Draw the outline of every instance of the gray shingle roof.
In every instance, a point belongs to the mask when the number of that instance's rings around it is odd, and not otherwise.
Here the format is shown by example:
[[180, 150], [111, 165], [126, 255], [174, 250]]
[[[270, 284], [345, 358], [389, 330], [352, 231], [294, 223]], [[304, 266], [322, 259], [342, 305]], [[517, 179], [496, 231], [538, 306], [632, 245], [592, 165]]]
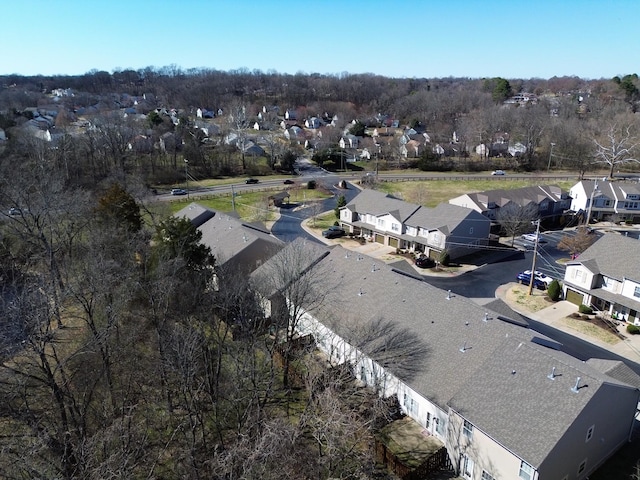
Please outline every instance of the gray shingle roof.
[[479, 213], [468, 208], [446, 203], [442, 203], [433, 208], [422, 207], [413, 214], [405, 223], [410, 226], [420, 227], [428, 230], [437, 229], [446, 234], [451, 232], [464, 221], [468, 219], [480, 222], [486, 223], [488, 229], [489, 220]]
[[203, 224], [207, 221], [215, 216], [215, 212], [200, 205], [196, 203], [192, 203], [175, 213], [175, 217], [185, 217], [190, 220], [193, 225], [197, 228]]
[[582, 264], [594, 273], [599, 273], [616, 279], [621, 281], [624, 278], [640, 282], [640, 241], [635, 239], [614, 233], [606, 233], [580, 255], [579, 260], [571, 263], [574, 264]]
[[255, 226], [245, 223], [232, 216], [203, 207], [194, 203], [176, 213], [175, 216], [187, 216], [202, 233], [201, 243], [208, 245], [220, 266], [237, 256], [246, 249], [258, 246], [263, 249], [266, 257], [270, 256], [283, 246], [282, 242], [268, 232], [260, 229]]
[[[450, 401], [450, 406], [477, 427], [535, 467], [539, 466], [601, 387], [607, 383], [607, 377], [598, 371], [567, 355], [520, 339], [513, 336], [503, 338], [501, 343], [483, 363], [478, 365]], [[575, 385], [580, 376], [579, 392], [575, 393], [571, 390]], [[548, 378], [555, 366], [554, 381]]]
[[[312, 312], [315, 317], [343, 338], [353, 341], [359, 330], [366, 329], [380, 319], [390, 320], [407, 329], [423, 346], [424, 357], [420, 360], [418, 373], [408, 374], [391, 366], [389, 370], [422, 395], [446, 411], [450, 406], [495, 440], [534, 466], [539, 465], [551, 451], [597, 390], [604, 384], [623, 384], [607, 377], [603, 373], [572, 357], [534, 342], [540, 335], [523, 327], [499, 320], [497, 316], [507, 314], [500, 305], [479, 306], [466, 298], [453, 295], [447, 300], [447, 293], [424, 282], [398, 272], [380, 261], [335, 246], [324, 257], [316, 245], [310, 258], [319, 260], [318, 265], [338, 286], [331, 291], [331, 299]], [[570, 391], [579, 375], [582, 379], [580, 394]], [[556, 367], [559, 376], [553, 381], [545, 377]], [[485, 312], [489, 312], [489, 320], [484, 322]], [[527, 428], [514, 428], [515, 425], [527, 425]]]
[[420, 206], [393, 197], [389, 195], [375, 190], [365, 189], [350, 202], [345, 206], [350, 210], [362, 214], [383, 215], [389, 213], [402, 223], [421, 207]]
[[484, 210], [489, 203], [494, 203], [499, 206], [502, 207], [511, 202], [524, 206], [532, 202], [538, 204], [546, 199], [555, 202], [562, 200], [562, 191], [559, 187], [552, 185], [538, 185], [506, 190], [504, 189], [498, 189], [481, 192], [465, 194], [471, 201]]

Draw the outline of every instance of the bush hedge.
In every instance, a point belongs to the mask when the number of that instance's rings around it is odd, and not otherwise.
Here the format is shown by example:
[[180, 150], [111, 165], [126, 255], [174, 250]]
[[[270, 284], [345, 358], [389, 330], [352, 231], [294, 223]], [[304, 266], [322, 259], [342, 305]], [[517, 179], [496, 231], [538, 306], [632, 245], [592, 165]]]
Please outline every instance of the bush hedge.
[[592, 308], [586, 305], [582, 304], [579, 307], [579, 311], [581, 314], [585, 314], [589, 315], [593, 313], [593, 312]]
[[549, 285], [547, 290], [547, 294], [552, 301], [558, 301], [560, 298], [562, 290], [560, 283], [556, 280], [554, 279]]
[[640, 328], [637, 326], [633, 324], [628, 324], [626, 328], [626, 329], [628, 333], [633, 335], [640, 334]]

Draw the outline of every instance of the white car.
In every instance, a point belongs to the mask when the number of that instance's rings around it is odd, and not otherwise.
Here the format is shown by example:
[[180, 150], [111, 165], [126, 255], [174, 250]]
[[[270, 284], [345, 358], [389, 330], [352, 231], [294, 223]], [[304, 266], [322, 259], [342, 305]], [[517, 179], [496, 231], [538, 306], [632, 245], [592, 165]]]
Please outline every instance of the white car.
[[505, 171], [501, 170], [495, 170], [490, 174], [493, 175], [502, 176], [506, 175]]
[[[536, 270], [535, 272], [534, 270], [534, 278], [539, 280], [543, 282], [548, 286], [553, 280], [553, 278], [547, 275], [542, 272]], [[531, 275], [531, 270], [525, 270], [523, 273], [526, 275]]]
[[546, 239], [545, 241], [541, 236], [539, 236], [535, 233], [530, 233], [522, 235], [522, 238], [526, 241], [534, 243], [537, 241], [539, 243], [546, 243]]

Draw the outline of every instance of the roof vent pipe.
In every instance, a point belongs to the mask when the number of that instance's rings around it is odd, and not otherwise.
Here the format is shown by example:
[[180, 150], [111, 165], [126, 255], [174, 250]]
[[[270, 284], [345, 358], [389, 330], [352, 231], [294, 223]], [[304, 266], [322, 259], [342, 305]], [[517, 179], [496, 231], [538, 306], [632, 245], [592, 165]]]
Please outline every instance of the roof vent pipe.
[[577, 377], [576, 381], [575, 386], [571, 388], [571, 391], [574, 393], [578, 393], [579, 391], [579, 385], [581, 378], [582, 377]]
[[555, 380], [555, 372], [556, 366], [552, 367], [551, 373], [546, 377], [551, 380]]

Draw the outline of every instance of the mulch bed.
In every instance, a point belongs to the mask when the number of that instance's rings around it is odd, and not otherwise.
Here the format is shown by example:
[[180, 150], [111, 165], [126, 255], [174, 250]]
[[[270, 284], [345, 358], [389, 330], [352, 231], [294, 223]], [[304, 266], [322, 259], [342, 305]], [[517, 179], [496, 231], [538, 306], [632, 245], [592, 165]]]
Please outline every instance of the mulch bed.
[[617, 336], [619, 339], [623, 340], [627, 337], [618, 331], [614, 322], [607, 320], [600, 316], [588, 315], [584, 314], [574, 313], [570, 317], [578, 320], [582, 320], [586, 322], [590, 323], [604, 330]]

